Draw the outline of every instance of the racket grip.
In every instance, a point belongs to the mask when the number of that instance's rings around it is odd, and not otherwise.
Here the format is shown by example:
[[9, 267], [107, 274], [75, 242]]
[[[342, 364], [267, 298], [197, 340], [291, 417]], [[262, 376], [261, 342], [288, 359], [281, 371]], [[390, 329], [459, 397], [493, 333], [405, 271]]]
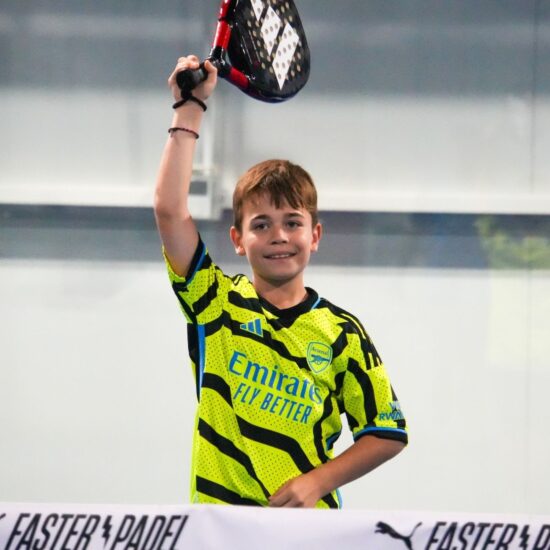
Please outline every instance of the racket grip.
[[207, 79], [208, 73], [202, 63], [198, 69], [187, 69], [178, 73], [176, 76], [176, 80], [181, 92], [182, 98], [189, 95], [194, 88]]

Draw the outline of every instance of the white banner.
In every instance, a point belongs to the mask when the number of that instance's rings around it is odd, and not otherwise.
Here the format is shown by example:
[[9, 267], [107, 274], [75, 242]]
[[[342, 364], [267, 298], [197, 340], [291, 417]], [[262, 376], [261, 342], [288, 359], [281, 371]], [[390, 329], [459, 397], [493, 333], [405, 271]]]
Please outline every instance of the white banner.
[[26, 504], [0, 503], [0, 550], [294, 550], [550, 550], [550, 516], [492, 515], [409, 512], [379, 512], [355, 510], [317, 510], [275, 509], [234, 506], [189, 505], [183, 506], [138, 506]]

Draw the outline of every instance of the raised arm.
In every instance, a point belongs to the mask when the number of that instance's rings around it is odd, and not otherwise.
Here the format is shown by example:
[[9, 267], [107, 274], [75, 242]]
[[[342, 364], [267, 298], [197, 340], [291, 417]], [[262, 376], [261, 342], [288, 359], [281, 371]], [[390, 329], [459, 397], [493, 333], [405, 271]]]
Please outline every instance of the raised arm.
[[[188, 101], [175, 110], [170, 127], [184, 128], [191, 131], [183, 130], [172, 132], [167, 139], [161, 160], [155, 189], [154, 209], [157, 226], [168, 258], [174, 271], [181, 276], [186, 275], [198, 243], [198, 233], [188, 208], [188, 199], [196, 141], [195, 133], [199, 134], [203, 115], [203, 110], [199, 104], [193, 101]], [[199, 67], [199, 61], [196, 56], [180, 57], [177, 65], [167, 81], [176, 102], [182, 98], [176, 82], [177, 73], [188, 68], [195, 69]], [[205, 67], [209, 74], [207, 80], [193, 90], [193, 96], [204, 102], [214, 90], [216, 83], [216, 70], [207, 60]]]

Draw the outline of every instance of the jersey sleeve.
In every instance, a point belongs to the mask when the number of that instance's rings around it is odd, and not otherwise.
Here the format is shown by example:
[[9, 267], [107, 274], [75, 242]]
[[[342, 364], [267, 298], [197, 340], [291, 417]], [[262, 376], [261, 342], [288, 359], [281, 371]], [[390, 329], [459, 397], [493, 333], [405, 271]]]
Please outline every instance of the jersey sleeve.
[[230, 280], [212, 260], [204, 242], [200, 238], [187, 275], [183, 277], [175, 273], [163, 249], [163, 254], [172, 288], [178, 299], [181, 308], [188, 322], [195, 325], [203, 325], [216, 320], [221, 316], [230, 284]]
[[364, 435], [369, 434], [382, 438], [396, 440], [407, 443], [408, 439], [406, 422], [396, 395], [392, 387], [384, 365], [371, 340], [362, 327], [358, 324], [348, 337], [349, 346], [348, 353], [348, 363], [341, 394], [341, 401], [355, 441]]

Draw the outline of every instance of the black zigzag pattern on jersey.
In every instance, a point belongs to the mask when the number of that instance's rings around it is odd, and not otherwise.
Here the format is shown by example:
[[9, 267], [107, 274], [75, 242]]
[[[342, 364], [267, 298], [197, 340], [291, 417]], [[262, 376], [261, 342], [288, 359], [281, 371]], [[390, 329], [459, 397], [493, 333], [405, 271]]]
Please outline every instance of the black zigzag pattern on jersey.
[[195, 314], [197, 316], [208, 308], [212, 302], [218, 295], [219, 285], [217, 277], [212, 283], [207, 290], [197, 301], [193, 303], [192, 307]]
[[[195, 272], [198, 268], [205, 246], [200, 238], [190, 264], [188, 272], [185, 277], [185, 281], [181, 282], [176, 281], [172, 281], [172, 287], [178, 298], [181, 304], [182, 301], [178, 293], [183, 292], [188, 292], [188, 286], [195, 274]], [[201, 268], [205, 266], [208, 267], [213, 263], [210, 257], [207, 253], [203, 258]]]
[[[345, 410], [345, 412], [349, 427], [352, 432], [357, 428], [359, 427], [359, 423], [355, 417], [347, 410]], [[376, 426], [373, 423], [372, 426]]]
[[177, 295], [180, 302], [181, 304], [181, 300], [179, 294], [179, 293], [183, 293], [188, 292], [188, 287], [187, 282], [179, 282], [173, 281], [172, 284], [172, 288], [173, 290], [176, 294]]
[[363, 404], [366, 415], [367, 423], [372, 423], [378, 414], [374, 389], [368, 375], [360, 367], [358, 362], [351, 357], [348, 361], [348, 372], [356, 378], [358, 385], [362, 388], [363, 398]]
[[[338, 320], [337, 324], [341, 327], [342, 331], [341, 332], [331, 346], [333, 351], [333, 360], [340, 356], [344, 351], [348, 344], [347, 334], [359, 334], [362, 350], [366, 358], [368, 351], [372, 352], [374, 348], [372, 349], [368, 347], [368, 343], [363, 335], [366, 333], [357, 319], [340, 308], [323, 299], [322, 299], [317, 309], [318, 310], [325, 308], [329, 310]], [[354, 326], [353, 322], [349, 319], [353, 319], [358, 326]], [[357, 329], [361, 326], [361, 330]], [[370, 368], [369, 364], [366, 368]], [[374, 352], [377, 356], [375, 349]]]
[[324, 496], [321, 500], [323, 500], [329, 507], [330, 508], [334, 508], [338, 509], [339, 507], [338, 503], [332, 494], [329, 494]]
[[[209, 307], [212, 301], [217, 295], [219, 287], [218, 279], [216, 277], [213, 282], [207, 290], [190, 308], [179, 294], [188, 292], [188, 286], [191, 280], [187, 280], [183, 282], [172, 282], [172, 287], [177, 296], [180, 303], [192, 322], [195, 322], [197, 316]], [[197, 276], [201, 271], [208, 270], [212, 264], [212, 260], [208, 254], [203, 259], [202, 263], [198, 272], [193, 275], [193, 278]], [[216, 270], [220, 272], [222, 276], [225, 276], [216, 265]], [[192, 262], [196, 262], [199, 260], [194, 258]]]
[[299, 317], [294, 317], [290, 316], [284, 317], [268, 318], [266, 316], [266, 320], [270, 326], [274, 331], [279, 331], [279, 330], [291, 328], [294, 323]]
[[323, 412], [320, 418], [313, 426], [314, 440], [318, 457], [322, 463], [326, 463], [329, 459], [328, 455], [327, 455], [322, 432], [322, 425], [326, 418], [329, 418], [333, 411], [333, 405], [330, 393], [325, 399], [323, 406]]
[[257, 475], [249, 456], [238, 448], [233, 442], [217, 432], [203, 419], [199, 419], [198, 430], [201, 436], [214, 446], [222, 453], [239, 463], [246, 471], [251, 479], [253, 479], [260, 487], [266, 499], [270, 496], [265, 486]]
[[331, 345], [332, 351], [333, 352], [332, 357], [333, 361], [341, 355], [347, 346], [348, 344], [347, 338], [346, 325], [342, 323], [339, 323], [342, 329], [342, 330], [335, 340]]
[[306, 473], [314, 469], [313, 463], [311, 463], [299, 444], [296, 440], [284, 434], [265, 428], [260, 427], [250, 423], [240, 416], [237, 416], [238, 423], [243, 436], [254, 441], [273, 447], [286, 452], [291, 456], [296, 465], [302, 473]]
[[321, 305], [318, 307], [326, 307], [332, 314], [348, 323], [351, 322], [357, 326], [352, 330], [356, 333], [358, 329], [362, 334], [366, 336], [367, 334], [362, 324], [359, 319], [347, 311], [335, 305], [328, 301], [323, 300]]
[[[372, 353], [374, 359], [378, 364], [382, 363], [380, 357], [365, 329], [360, 321], [355, 316], [327, 301], [323, 301], [323, 307], [327, 307], [332, 313], [344, 322], [339, 323], [343, 328], [346, 333], [359, 335], [360, 343], [363, 354], [367, 360], [369, 353]], [[366, 366], [367, 370], [371, 368], [370, 362], [366, 360]]]
[[[234, 290], [231, 290], [228, 294], [228, 300], [231, 304], [246, 310], [254, 312], [263, 315], [263, 311], [260, 302], [258, 298], [244, 298], [241, 294]], [[236, 284], [239, 281], [235, 281]]]
[[241, 279], [245, 277], [243, 274], [237, 274], [233, 276], [231, 280], [232, 280], [235, 285], [237, 285], [240, 283]]
[[199, 346], [196, 321], [196, 317], [191, 309], [180, 295], [181, 292], [188, 291], [183, 283], [174, 283], [173, 287], [181, 307], [184, 311], [189, 322], [187, 326], [188, 346], [188, 350], [192, 365], [196, 391], [197, 400], [200, 400], [200, 382], [198, 374], [199, 356]]
[[172, 285], [173, 290], [175, 293], [179, 303], [181, 307], [184, 311], [189, 321], [196, 324], [196, 317], [193, 311], [182, 297], [181, 294], [188, 291], [186, 283], [180, 283], [174, 282]]
[[223, 310], [220, 315], [216, 318], [203, 325], [205, 338], [217, 332], [222, 328], [227, 325], [226, 319], [230, 318], [229, 314]]
[[199, 344], [197, 330], [197, 325], [187, 324], [187, 336], [189, 356], [190, 356], [193, 372], [195, 382], [197, 399], [200, 400], [200, 383], [198, 374], [197, 370], [199, 363]]
[[[276, 448], [287, 453], [292, 459], [298, 468], [302, 473], [306, 473], [314, 469], [314, 467], [301, 447], [298, 442], [294, 439], [281, 433], [254, 425], [250, 423], [241, 417], [237, 416], [238, 423], [243, 436], [254, 441]], [[330, 508], [338, 508], [338, 504], [332, 495], [328, 494], [321, 500], [325, 501]]]
[[196, 476], [196, 487], [197, 491], [206, 495], [214, 498], [228, 504], [238, 505], [261, 506], [261, 504], [251, 499], [244, 498], [236, 493], [217, 483], [200, 476]]
[[231, 408], [233, 406], [232, 402], [231, 393], [230, 387], [224, 379], [218, 375], [206, 372], [203, 377], [203, 383], [202, 387], [207, 388], [216, 392], [225, 400]]
[[346, 371], [342, 371], [335, 375], [335, 386], [334, 393], [338, 401], [338, 406], [342, 412], [343, 396], [343, 387]]

